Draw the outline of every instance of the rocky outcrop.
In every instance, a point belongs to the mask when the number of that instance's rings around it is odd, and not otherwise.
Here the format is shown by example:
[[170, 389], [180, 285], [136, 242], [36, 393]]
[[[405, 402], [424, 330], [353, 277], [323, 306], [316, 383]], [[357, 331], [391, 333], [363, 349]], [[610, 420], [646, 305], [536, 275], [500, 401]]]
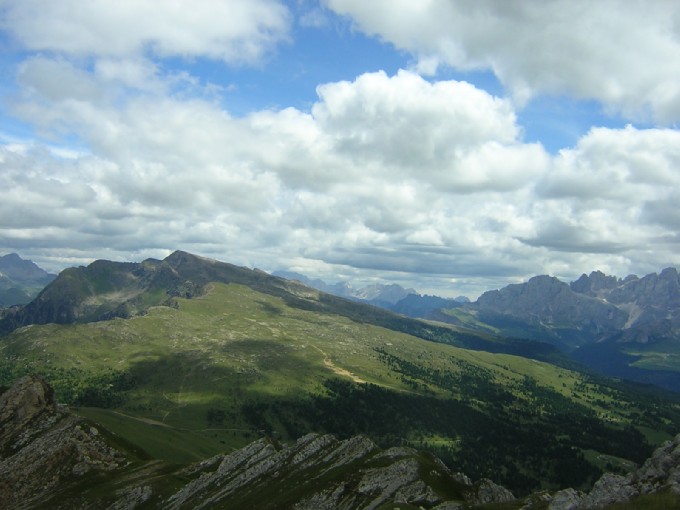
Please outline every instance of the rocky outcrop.
[[590, 492], [584, 494], [571, 488], [559, 491], [551, 495], [546, 493], [535, 494], [526, 499], [522, 510], [545, 509], [547, 504], [547, 510], [593, 510], [604, 509], [616, 504], [628, 502], [639, 496], [668, 491], [678, 496], [680, 502], [680, 434], [673, 440], [665, 443], [655, 451], [651, 457], [637, 470], [626, 476], [610, 473], [605, 473], [594, 485]]
[[85, 475], [92, 472], [109, 472], [123, 466], [125, 461], [123, 454], [108, 446], [97, 429], [84, 423], [81, 419], [60, 408], [55, 401], [54, 392], [42, 378], [34, 376], [28, 376], [18, 380], [11, 388], [0, 396], [0, 508], [31, 508], [50, 500], [66, 484], [76, 483]]
[[483, 505], [491, 503], [503, 503], [513, 501], [515, 498], [512, 493], [505, 488], [488, 479], [482, 479], [465, 492], [468, 501], [474, 505]]
[[[375, 509], [387, 504], [402, 504], [431, 508], [450, 503], [440, 508], [455, 508], [461, 503], [479, 504], [510, 501], [514, 499], [510, 492], [488, 480], [473, 485], [464, 475], [453, 473], [440, 461], [409, 448], [393, 448], [382, 452], [370, 439], [360, 436], [341, 441], [330, 435], [309, 434], [287, 448], [268, 439], [263, 439], [228, 455], [219, 456], [187, 469], [184, 474], [195, 479], [165, 501], [164, 506], [169, 509], [208, 508], [243, 508], [255, 506], [259, 508], [294, 508], [298, 510], [341, 509]], [[262, 494], [276, 495], [276, 503], [263, 501]], [[447, 493], [442, 493], [441, 486], [449, 487]]]

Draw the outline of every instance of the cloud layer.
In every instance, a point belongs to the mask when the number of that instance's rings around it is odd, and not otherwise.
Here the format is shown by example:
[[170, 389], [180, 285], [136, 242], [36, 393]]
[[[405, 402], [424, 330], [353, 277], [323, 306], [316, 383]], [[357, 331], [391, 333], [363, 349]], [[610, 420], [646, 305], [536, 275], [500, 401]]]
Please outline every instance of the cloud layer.
[[[471, 294], [544, 272], [568, 278], [596, 269], [620, 275], [650, 272], [679, 262], [680, 132], [664, 126], [653, 129], [595, 127], [574, 146], [551, 155], [538, 143], [526, 143], [517, 120], [517, 101], [492, 95], [467, 82], [423, 78], [416, 70], [366, 72], [347, 81], [319, 84], [315, 103], [306, 111], [293, 108], [255, 111], [237, 118], [194, 76], [163, 67], [161, 57], [207, 58], [232, 65], [257, 62], [290, 39], [291, 11], [275, 1], [234, 2], [231, 21], [220, 24], [224, 2], [204, 2], [197, 10], [179, 1], [149, 20], [153, 2], [92, 2], [82, 11], [62, 0], [40, 10], [38, 1], [3, 2], [4, 27], [26, 52], [16, 68], [17, 88], [6, 104], [13, 115], [36, 130], [36, 140], [7, 140], [0, 148], [0, 251], [16, 251], [52, 269], [101, 257], [128, 260], [162, 256], [179, 248], [227, 261], [272, 270], [285, 267], [323, 278], [382, 278], [443, 295]], [[621, 63], [607, 61], [609, 38], [600, 52], [581, 51], [566, 25], [580, 5], [581, 18], [602, 29], [613, 23], [600, 9], [576, 2], [539, 3], [531, 12], [512, 7], [487, 20], [495, 1], [465, 13], [454, 2], [406, 3], [391, 16], [384, 16], [385, 4], [336, 0], [327, 6], [352, 17], [357, 26], [414, 53], [422, 67], [432, 61], [462, 68], [490, 65], [515, 95], [557, 92], [597, 98], [610, 107], [633, 112], [648, 108], [660, 118], [650, 100], [649, 75], [632, 81]], [[550, 58], [559, 44], [575, 46], [573, 62], [559, 63]], [[585, 72], [600, 65], [611, 85], [597, 89]], [[676, 79], [673, 61], [665, 67], [647, 63], [661, 78]], [[678, 99], [670, 86], [663, 103], [669, 116]], [[668, 32], [646, 42], [674, 49]], [[527, 32], [535, 39], [509, 42], [510, 35]], [[627, 27], [638, 13], [633, 9], [619, 26]], [[479, 30], [455, 30], [474, 20]], [[573, 6], [559, 14], [544, 6]], [[111, 34], [110, 45], [92, 34]], [[655, 8], [646, 14], [656, 24]], [[638, 33], [651, 26], [639, 22]], [[523, 54], [528, 45], [541, 47]]]
[[36, 51], [48, 51], [77, 56], [129, 57], [149, 53], [157, 56], [208, 57], [234, 63], [251, 63], [261, 58], [263, 54], [287, 38], [290, 22], [289, 11], [278, 0], [204, 0], [197, 2], [178, 0], [160, 6], [156, 0], [94, 0], [84, 3], [79, 0], [61, 0], [47, 3], [40, 0], [5, 0], [2, 4], [2, 28], [7, 31], [26, 49]]
[[651, 118], [664, 124], [680, 121], [680, 20], [680, 4], [672, 0], [660, 0], [653, 2], [623, 2], [619, 0], [576, 0], [501, 2], [494, 0], [430, 2], [415, 2], [408, 0], [326, 0], [327, 7], [350, 18], [359, 30], [378, 36], [400, 48], [414, 54], [420, 71], [435, 72], [438, 66], [445, 65], [464, 70], [491, 69], [520, 104], [537, 94], [562, 94], [583, 99], [594, 99], [632, 119]]

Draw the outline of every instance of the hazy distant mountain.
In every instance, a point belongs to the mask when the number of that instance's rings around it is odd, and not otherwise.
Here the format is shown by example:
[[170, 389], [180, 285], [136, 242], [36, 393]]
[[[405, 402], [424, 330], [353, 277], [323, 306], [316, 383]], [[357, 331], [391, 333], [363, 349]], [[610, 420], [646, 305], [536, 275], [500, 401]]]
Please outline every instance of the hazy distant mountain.
[[583, 276], [574, 284], [576, 289], [588, 281], [588, 292], [612, 304], [627, 314], [627, 320], [620, 335], [614, 335], [617, 341], [629, 341], [645, 343], [669, 339], [680, 340], [680, 276], [675, 268], [666, 268], [660, 274], [653, 273], [640, 278], [632, 275], [614, 285], [610, 283], [608, 287], [598, 285], [602, 278], [601, 273], [591, 273], [590, 277]]
[[362, 301], [377, 306], [390, 309], [390, 305], [394, 305], [407, 296], [411, 294], [416, 294], [416, 290], [411, 288], [406, 289], [397, 284], [372, 284], [364, 287], [356, 288], [348, 282], [340, 282], [333, 284], [329, 284], [320, 279], [311, 279], [299, 273], [287, 271], [275, 271], [272, 275], [292, 280], [296, 280], [309, 286], [338, 296]]
[[352, 297], [353, 290], [351, 286], [348, 282], [340, 282], [333, 284], [329, 284], [320, 279], [313, 279], [299, 273], [290, 271], [274, 271], [272, 275], [290, 280], [302, 282], [303, 284], [321, 291], [343, 297]]
[[602, 299], [574, 292], [569, 285], [553, 277], [545, 276], [535, 276], [525, 283], [511, 285], [499, 290], [484, 292], [477, 301], [465, 307], [478, 312], [480, 320], [504, 328], [508, 322], [519, 322], [526, 330], [523, 336], [528, 332], [531, 337], [544, 337], [549, 334], [557, 344], [573, 348], [625, 327], [628, 317], [627, 313]]
[[461, 301], [461, 298], [452, 299], [435, 296], [415, 294], [410, 294], [399, 301], [394, 305], [389, 308], [398, 313], [412, 317], [426, 317], [435, 310], [444, 308], [449, 309], [461, 306], [465, 301]]
[[25, 260], [15, 253], [0, 257], [0, 307], [29, 303], [38, 293], [43, 288], [57, 276], [45, 271], [29, 260]]
[[414, 289], [410, 288], [406, 289], [397, 284], [375, 284], [360, 288], [355, 288], [348, 282], [339, 282], [335, 284], [328, 284], [320, 279], [311, 279], [299, 273], [287, 271], [275, 271], [273, 275], [288, 279], [299, 281], [309, 286], [334, 295], [360, 301], [405, 315], [414, 318], [424, 318], [435, 310], [442, 308], [453, 308], [470, 301], [466, 296], [460, 296], [453, 299], [420, 294]]

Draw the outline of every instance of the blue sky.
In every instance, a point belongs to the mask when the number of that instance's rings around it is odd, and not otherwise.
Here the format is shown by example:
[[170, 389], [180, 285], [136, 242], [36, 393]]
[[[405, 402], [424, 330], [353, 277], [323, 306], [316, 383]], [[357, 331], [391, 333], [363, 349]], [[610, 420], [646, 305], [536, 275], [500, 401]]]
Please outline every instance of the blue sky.
[[177, 249], [266, 270], [289, 269], [329, 281], [394, 282], [428, 293], [477, 296], [482, 291], [547, 273], [568, 280], [597, 269], [616, 275], [643, 274], [678, 264], [680, 173], [680, 7], [668, 0], [633, 5], [623, 0], [583, 1], [493, 0], [467, 1], [253, 0], [157, 1], [1, 0], [0, 17], [0, 253], [16, 252], [53, 271], [101, 258], [132, 260], [164, 256]]

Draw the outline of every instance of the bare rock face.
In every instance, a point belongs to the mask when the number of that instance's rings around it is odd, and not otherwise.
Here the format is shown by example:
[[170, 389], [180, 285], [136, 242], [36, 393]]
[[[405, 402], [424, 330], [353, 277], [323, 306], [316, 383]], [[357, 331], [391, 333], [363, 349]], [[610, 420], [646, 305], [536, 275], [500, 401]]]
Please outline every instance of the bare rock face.
[[53, 389], [43, 380], [37, 377], [25, 377], [18, 380], [11, 389], [0, 396], [0, 448], [5, 449], [17, 433], [21, 433], [30, 422], [41, 415], [56, 413], [57, 407]]
[[548, 506], [548, 510], [576, 510], [581, 502], [583, 495], [582, 493], [572, 488], [569, 488], [556, 492], [550, 501]]
[[631, 484], [630, 477], [625, 477], [620, 475], [609, 473], [605, 473], [595, 484], [590, 492], [582, 500], [578, 508], [587, 509], [591, 509], [602, 508], [615, 503], [619, 503], [628, 501], [639, 494], [637, 488]]
[[513, 501], [515, 498], [512, 493], [505, 488], [488, 479], [483, 479], [472, 486], [472, 488], [466, 492], [467, 498], [466, 498], [471, 504], [481, 505], [491, 503], [501, 503]]
[[651, 457], [636, 471], [627, 477], [606, 473], [594, 486], [591, 492], [583, 498], [580, 503], [579, 510], [587, 510], [601, 508], [612, 503], [629, 501], [636, 496], [669, 490], [680, 496], [680, 434], [671, 441], [668, 441], [654, 451]]
[[[474, 484], [465, 476], [451, 471], [438, 459], [420, 453], [410, 448], [397, 447], [382, 451], [366, 437], [358, 436], [341, 441], [330, 435], [308, 434], [287, 448], [268, 439], [263, 439], [230, 454], [216, 457], [186, 470], [185, 475], [194, 479], [163, 503], [162, 507], [176, 510], [194, 508], [293, 508], [297, 510], [350, 510], [361, 509], [370, 510], [389, 505], [404, 505], [426, 508], [455, 509], [463, 505], [510, 501], [515, 498], [507, 490], [487, 480]], [[263, 501], [264, 494], [276, 499], [276, 503]], [[441, 487], [448, 487], [444, 494]]]
[[0, 396], [0, 508], [33, 508], [37, 502], [44, 503], [60, 488], [65, 480], [73, 481], [92, 471], [111, 471], [121, 466], [125, 460], [122, 455], [108, 446], [95, 428], [87, 425], [80, 419], [59, 408], [56, 403], [53, 391], [41, 377], [28, 376], [18, 380], [10, 389]]
[[644, 494], [661, 490], [668, 489], [679, 495], [680, 495], [680, 434], [671, 441], [666, 442], [653, 453], [653, 454], [634, 475], [632, 481], [638, 488], [640, 492]]

